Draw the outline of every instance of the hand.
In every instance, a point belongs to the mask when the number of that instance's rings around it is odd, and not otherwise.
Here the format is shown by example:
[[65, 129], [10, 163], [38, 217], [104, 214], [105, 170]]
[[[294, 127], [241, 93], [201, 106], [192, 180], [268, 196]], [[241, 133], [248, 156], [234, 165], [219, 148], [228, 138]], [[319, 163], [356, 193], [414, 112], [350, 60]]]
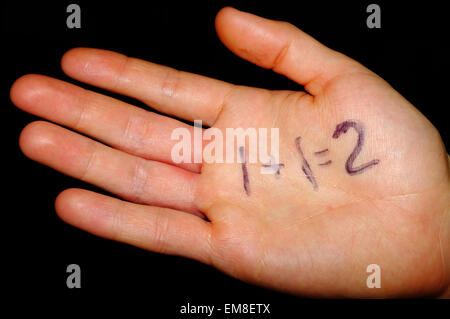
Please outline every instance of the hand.
[[[270, 68], [304, 86], [306, 92], [276, 91], [238, 86], [101, 50], [82, 48], [70, 50], [62, 58], [62, 68], [66, 74], [77, 80], [138, 99], [161, 112], [191, 121], [202, 120], [205, 125], [223, 130], [227, 128], [279, 128], [280, 162], [284, 165], [278, 174], [260, 174], [261, 163], [245, 163], [248, 174], [247, 192], [243, 185], [243, 164], [197, 163], [175, 163], [171, 156], [172, 147], [179, 141], [171, 140], [172, 130], [183, 127], [193, 133], [193, 127], [177, 120], [141, 109], [112, 98], [51, 78], [39, 75], [26, 75], [17, 80], [11, 89], [11, 99], [19, 108], [99, 140], [103, 144], [57, 125], [42, 121], [29, 124], [20, 135], [20, 146], [26, 156], [64, 173], [101, 187], [121, 197], [126, 201], [79, 189], [64, 190], [56, 199], [56, 211], [63, 220], [96, 235], [124, 242], [156, 252], [186, 256], [208, 264], [245, 281], [301, 295], [316, 296], [388, 296], [439, 295], [447, 291], [450, 279], [450, 189], [448, 157], [438, 132], [426, 118], [381, 78], [350, 58], [327, 48], [290, 24], [265, 19], [225, 7], [216, 17], [216, 28], [220, 39], [234, 53], [264, 68]], [[381, 269], [381, 289], [368, 288], [366, 267], [377, 263]]]

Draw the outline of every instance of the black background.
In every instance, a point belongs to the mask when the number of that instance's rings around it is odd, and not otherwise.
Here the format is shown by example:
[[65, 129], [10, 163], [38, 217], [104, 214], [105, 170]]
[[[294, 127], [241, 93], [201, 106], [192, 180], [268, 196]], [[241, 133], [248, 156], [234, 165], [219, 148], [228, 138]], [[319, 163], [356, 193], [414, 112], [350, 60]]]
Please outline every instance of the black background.
[[[123, 244], [99, 238], [65, 224], [55, 215], [53, 203], [58, 193], [68, 187], [79, 187], [104, 192], [92, 186], [63, 175], [25, 158], [18, 147], [18, 137], [22, 128], [37, 117], [25, 113], [14, 107], [9, 98], [9, 89], [14, 80], [26, 73], [39, 73], [65, 80], [96, 91], [106, 93], [68, 78], [60, 70], [60, 58], [67, 49], [79, 46], [107, 49], [184, 70], [239, 84], [276, 89], [302, 89], [298, 85], [270, 71], [259, 68], [233, 55], [217, 38], [214, 27], [214, 18], [219, 9], [228, 5], [269, 18], [289, 21], [326, 45], [359, 61], [384, 78], [422, 112], [437, 127], [449, 150], [450, 134], [446, 110], [450, 68], [446, 11], [438, 1], [418, 4], [411, 2], [371, 1], [381, 6], [382, 29], [367, 29], [366, 22], [368, 1], [310, 1], [234, 2], [230, 1], [182, 2], [125, 1], [119, 2], [71, 1], [81, 6], [81, 29], [67, 29], [66, 22], [68, 1], [48, 2], [3, 2], [2, 21], [2, 34], [4, 58], [3, 72], [4, 76], [2, 116], [4, 176], [3, 207], [1, 223], [3, 227], [4, 277], [11, 300], [38, 301], [40, 305], [49, 309], [58, 304], [66, 305], [72, 310], [90, 304], [100, 309], [146, 309], [146, 318], [158, 313], [167, 318], [183, 318], [178, 313], [180, 306], [187, 303], [220, 305], [224, 303], [271, 303], [274, 319], [293, 312], [300, 314], [307, 308], [318, 313], [331, 310], [320, 302], [286, 295], [243, 283], [197, 262], [177, 257], [156, 254]], [[82, 273], [82, 289], [66, 288], [66, 266], [72, 263], [80, 265]], [[334, 303], [331, 308], [350, 309], [349, 303]], [[148, 108], [137, 101], [108, 93], [139, 106]]]

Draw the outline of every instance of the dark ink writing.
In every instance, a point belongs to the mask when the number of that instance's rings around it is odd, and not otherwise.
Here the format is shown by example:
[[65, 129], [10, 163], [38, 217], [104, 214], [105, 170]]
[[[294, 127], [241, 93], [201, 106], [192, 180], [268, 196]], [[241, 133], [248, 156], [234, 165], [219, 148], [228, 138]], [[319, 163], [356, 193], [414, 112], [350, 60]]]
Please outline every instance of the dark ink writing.
[[328, 149], [324, 149], [324, 150], [314, 152], [314, 155], [319, 156], [325, 155], [328, 151]]
[[321, 166], [326, 166], [331, 164], [332, 162], [332, 160], [328, 160], [328, 161], [321, 163], [318, 164]]
[[271, 163], [269, 164], [263, 164], [262, 167], [266, 168], [272, 173], [270, 174], [274, 174], [278, 177], [280, 174], [280, 169], [285, 167], [283, 163]]
[[302, 170], [307, 178], [313, 186], [313, 188], [316, 192], [318, 189], [318, 185], [316, 181], [312, 171], [309, 164], [304, 155], [300, 144], [301, 140], [300, 136], [295, 139], [295, 144], [298, 152], [302, 159]]
[[239, 152], [241, 163], [243, 178], [243, 186], [245, 191], [247, 195], [250, 195], [249, 180], [248, 172], [247, 168], [246, 159], [245, 149], [242, 145], [240, 148], [239, 146]]
[[353, 163], [361, 151], [363, 144], [364, 144], [365, 132], [363, 125], [353, 120], [347, 120], [337, 125], [332, 137], [336, 139], [339, 138], [342, 133], [346, 133], [350, 127], [355, 129], [358, 134], [358, 138], [357, 143], [354, 149], [348, 158], [345, 166], [347, 173], [351, 175], [355, 175], [361, 173], [365, 170], [373, 166], [378, 164], [380, 161], [376, 159], [369, 162], [353, 168]]

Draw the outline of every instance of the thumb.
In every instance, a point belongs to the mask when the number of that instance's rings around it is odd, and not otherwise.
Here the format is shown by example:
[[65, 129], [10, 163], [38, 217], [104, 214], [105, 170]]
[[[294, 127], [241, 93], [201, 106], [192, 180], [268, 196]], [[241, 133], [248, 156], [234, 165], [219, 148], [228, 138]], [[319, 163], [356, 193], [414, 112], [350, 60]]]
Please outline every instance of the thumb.
[[271, 69], [278, 73], [282, 74], [304, 86], [307, 91], [313, 95], [320, 94], [326, 83], [338, 75], [351, 72], [368, 70], [360, 64], [352, 59], [323, 45], [313, 38], [289, 23], [267, 19], [229, 7], [225, 7], [217, 13], [215, 24], [218, 35], [222, 42], [233, 52], [239, 56], [261, 67]]

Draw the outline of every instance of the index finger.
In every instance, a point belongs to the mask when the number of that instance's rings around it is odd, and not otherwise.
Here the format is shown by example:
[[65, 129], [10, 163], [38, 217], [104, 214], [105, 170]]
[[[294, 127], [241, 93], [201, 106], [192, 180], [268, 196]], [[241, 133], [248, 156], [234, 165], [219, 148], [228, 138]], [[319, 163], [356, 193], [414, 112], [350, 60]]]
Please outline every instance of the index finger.
[[86, 83], [121, 94], [135, 98], [164, 113], [188, 120], [201, 120], [210, 126], [214, 123], [228, 95], [232, 90], [234, 85], [207, 77], [176, 70], [172, 68], [133, 58], [121, 54], [106, 50], [87, 48], [75, 48], [66, 52], [62, 59], [61, 64], [63, 71], [71, 77]]

